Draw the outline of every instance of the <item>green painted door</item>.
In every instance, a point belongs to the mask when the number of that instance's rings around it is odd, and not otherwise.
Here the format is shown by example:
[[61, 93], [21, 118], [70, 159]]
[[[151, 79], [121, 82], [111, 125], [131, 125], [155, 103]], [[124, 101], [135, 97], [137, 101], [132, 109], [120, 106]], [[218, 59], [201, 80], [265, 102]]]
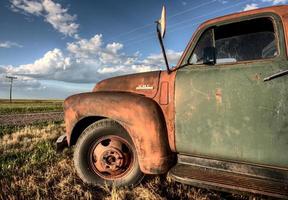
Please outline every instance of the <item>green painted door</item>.
[[271, 165], [288, 168], [288, 75], [279, 77], [264, 83], [263, 78], [284, 70], [288, 69], [288, 61], [280, 56], [278, 58], [252, 62], [217, 65], [191, 65], [178, 69], [176, 77], [175, 99], [176, 119], [176, 146], [177, 152], [184, 154], [202, 156], [267, 165]]

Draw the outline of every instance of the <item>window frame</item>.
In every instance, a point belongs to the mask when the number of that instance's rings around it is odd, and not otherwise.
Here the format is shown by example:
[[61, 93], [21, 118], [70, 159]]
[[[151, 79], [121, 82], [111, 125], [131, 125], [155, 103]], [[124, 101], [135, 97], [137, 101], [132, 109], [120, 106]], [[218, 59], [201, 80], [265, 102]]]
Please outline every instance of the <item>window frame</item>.
[[[198, 67], [203, 66], [207, 67], [208, 66], [223, 66], [238, 65], [247, 63], [262, 62], [273, 61], [277, 60], [282, 59], [285, 52], [285, 45], [281, 44], [280, 42], [284, 36], [284, 30], [282, 21], [279, 15], [275, 13], [270, 12], [266, 12], [264, 13], [256, 14], [252, 15], [244, 16], [240, 18], [236, 18], [215, 23], [209, 25], [197, 31], [197, 32], [193, 38], [191, 43], [188, 48], [188, 50], [184, 56], [182, 62], [177, 64], [176, 70], [183, 67], [188, 66]], [[260, 18], [267, 18], [271, 20], [273, 25], [277, 50], [277, 54], [275, 57], [262, 59], [248, 60], [235, 62], [214, 64], [215, 65], [199, 64], [193, 64], [189, 63], [189, 61], [201, 37], [207, 30], [222, 26], [222, 25], [226, 25], [255, 19], [259, 19]], [[212, 39], [215, 40], [215, 38]]]

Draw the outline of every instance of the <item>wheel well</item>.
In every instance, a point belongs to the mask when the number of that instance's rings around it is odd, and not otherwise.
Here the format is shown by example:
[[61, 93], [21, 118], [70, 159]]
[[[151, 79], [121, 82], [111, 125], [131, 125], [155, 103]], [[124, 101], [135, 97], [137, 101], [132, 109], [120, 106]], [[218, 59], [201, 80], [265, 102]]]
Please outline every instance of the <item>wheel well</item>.
[[72, 131], [71, 137], [70, 140], [70, 146], [75, 145], [78, 139], [81, 134], [87, 127], [93, 123], [102, 119], [105, 119], [105, 117], [99, 116], [88, 116], [90, 117], [86, 117], [78, 121], [76, 125], [74, 127]]

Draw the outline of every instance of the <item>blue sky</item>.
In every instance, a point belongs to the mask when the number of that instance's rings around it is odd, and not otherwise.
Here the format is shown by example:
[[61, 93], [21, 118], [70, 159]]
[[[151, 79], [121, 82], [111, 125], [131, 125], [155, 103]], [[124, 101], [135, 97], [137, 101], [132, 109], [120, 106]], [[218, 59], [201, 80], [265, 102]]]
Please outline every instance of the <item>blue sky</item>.
[[162, 5], [166, 4], [167, 16], [167, 32], [165, 40], [165, 44], [170, 62], [175, 64], [198, 25], [204, 21], [219, 16], [235, 12], [263, 7], [288, 3], [288, 0], [184, 0], [162, 1], [148, 0], [143, 1], [137, 0], [124, 0], [120, 1], [112, 0], [10, 0], [1, 0], [0, 8], [0, 98], [9, 98], [9, 83], [5, 77], [7, 75], [15, 75], [19, 78], [14, 82], [14, 98], [48, 99], [62, 99], [74, 93], [90, 91], [95, 83], [105, 78], [122, 74], [134, 73], [165, 68], [155, 32], [155, 26], [154, 22], [160, 15]]

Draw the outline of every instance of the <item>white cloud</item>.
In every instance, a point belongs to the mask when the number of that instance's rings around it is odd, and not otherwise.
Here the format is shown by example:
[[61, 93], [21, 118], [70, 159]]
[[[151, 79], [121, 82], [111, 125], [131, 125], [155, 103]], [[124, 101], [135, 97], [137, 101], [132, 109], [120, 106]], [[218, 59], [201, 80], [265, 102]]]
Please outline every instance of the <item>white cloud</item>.
[[75, 19], [76, 19], [76, 15], [73, 15], [73, 16], [67, 13], [68, 10], [67, 9], [63, 9], [60, 4], [54, 2], [50, 0], [44, 0], [43, 2], [43, 6], [47, 13], [46, 18], [45, 20], [52, 25], [55, 29], [64, 34], [67, 35], [71, 36], [78, 32], [77, 31], [79, 24], [74, 23]]
[[284, 4], [288, 2], [288, 0], [262, 0], [262, 2], [269, 2], [273, 4], [274, 5], [280, 4]]
[[0, 66], [0, 74], [2, 74], [6, 73], [7, 70], [5, 69], [9, 66], [4, 67], [6, 66]]
[[[39, 81], [29, 77], [22, 76], [18, 76], [16, 80], [13, 81], [13, 87], [23, 90], [39, 89], [43, 88], [43, 87]], [[9, 89], [10, 81], [6, 78], [6, 74], [1, 74], [0, 72], [0, 88], [4, 88]], [[1, 67], [0, 69], [1, 71]]]
[[68, 57], [64, 57], [62, 51], [59, 49], [55, 49], [51, 51], [49, 51], [41, 58], [37, 60], [33, 63], [31, 64], [21, 65], [18, 67], [8, 67], [7, 70], [8, 73], [25, 74], [25, 75], [41, 77], [42, 76], [48, 76], [60, 70], [61, 71], [66, 69], [67, 68], [65, 67], [70, 65], [70, 60]]
[[254, 3], [250, 4], [247, 4], [243, 10], [244, 11], [246, 11], [256, 9], [258, 8], [258, 4]]
[[[163, 66], [165, 64], [163, 59], [163, 55], [161, 54], [152, 54], [142, 61], [147, 65], [152, 66]], [[182, 52], [176, 52], [172, 50], [168, 50], [167, 52], [167, 56], [170, 64], [174, 64], [175, 65], [178, 61], [180, 57], [182, 54]]]
[[87, 58], [94, 55], [97, 55], [101, 48], [102, 44], [102, 35], [100, 34], [96, 34], [95, 36], [88, 40], [86, 39], [80, 39], [79, 41], [70, 43], [67, 44], [67, 50], [74, 55], [79, 58]]
[[62, 6], [58, 3], [56, 3], [51, 0], [44, 0], [40, 1], [34, 0], [11, 0], [11, 7], [13, 11], [26, 13], [38, 16], [43, 16], [45, 21], [52, 25], [54, 29], [67, 36], [73, 36], [77, 38], [78, 38], [77, 31], [78, 33], [79, 24], [75, 23], [76, 17], [76, 15], [72, 15], [68, 14], [68, 9], [62, 8]]
[[43, 7], [41, 3], [36, 1], [22, 0], [11, 0], [12, 6], [11, 4], [11, 8], [16, 12], [17, 11], [22, 11], [39, 16], [42, 12], [43, 11]]
[[6, 48], [19, 47], [19, 48], [23, 47], [23, 46], [17, 43], [8, 41], [4, 41], [6, 42], [0, 42], [0, 48]]
[[106, 49], [111, 52], [115, 54], [120, 50], [123, 48], [123, 44], [112, 42], [114, 43], [108, 44], [107, 43]]
[[[0, 72], [3, 71], [10, 74], [19, 75], [46, 80], [55, 80], [79, 83], [94, 83], [105, 78], [118, 75], [155, 70], [165, 67], [162, 54], [153, 54], [143, 59], [139, 53], [136, 53], [132, 55], [128, 55], [122, 52], [123, 44], [114, 42], [112, 43], [104, 44], [102, 35], [98, 34], [89, 39], [81, 39], [75, 42], [69, 43], [67, 45], [67, 56], [61, 49], [56, 49], [49, 51], [41, 58], [32, 63], [18, 66], [12, 66], [0, 67]], [[167, 55], [171, 63], [176, 63], [181, 55], [181, 52], [176, 52], [168, 49]]]

